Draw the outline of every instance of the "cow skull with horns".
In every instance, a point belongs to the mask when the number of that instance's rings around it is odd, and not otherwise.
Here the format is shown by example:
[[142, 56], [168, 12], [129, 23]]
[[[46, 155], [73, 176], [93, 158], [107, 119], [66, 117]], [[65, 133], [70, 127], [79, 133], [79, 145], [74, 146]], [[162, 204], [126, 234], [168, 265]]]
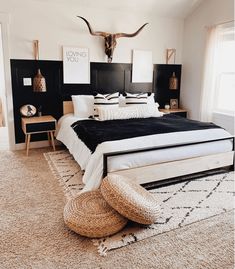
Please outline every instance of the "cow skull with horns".
[[86, 25], [87, 24], [89, 31], [91, 35], [104, 37], [105, 43], [105, 53], [108, 57], [108, 61], [109, 63], [112, 62], [113, 54], [113, 52], [115, 48], [117, 43], [116, 39], [122, 37], [133, 37], [137, 35], [148, 23], [146, 23], [140, 27], [137, 31], [131, 34], [123, 33], [119, 33], [113, 34], [105, 32], [97, 31], [93, 31], [88, 21], [84, 18], [80, 16], [76, 16], [78, 17], [85, 21]]

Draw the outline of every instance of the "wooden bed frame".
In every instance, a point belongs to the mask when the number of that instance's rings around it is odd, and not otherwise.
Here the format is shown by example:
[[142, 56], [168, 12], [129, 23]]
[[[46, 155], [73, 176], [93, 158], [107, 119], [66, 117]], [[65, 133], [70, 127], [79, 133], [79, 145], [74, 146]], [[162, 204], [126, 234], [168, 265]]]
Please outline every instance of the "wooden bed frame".
[[[103, 178], [108, 174], [117, 173], [124, 176], [130, 177], [134, 179], [140, 184], [145, 185], [151, 183], [154, 187], [159, 186], [163, 186], [174, 183], [194, 178], [197, 178], [201, 176], [205, 176], [205, 173], [209, 171], [210, 174], [218, 173], [221, 172], [221, 168], [225, 168], [230, 170], [234, 170], [234, 137], [225, 138], [205, 141], [200, 141], [192, 143], [176, 144], [165, 146], [133, 150], [113, 152], [111, 153], [103, 153]], [[128, 154], [134, 154], [142, 152], [158, 150], [169, 148], [214, 142], [217, 141], [221, 141], [222, 140], [232, 140], [233, 144], [232, 151], [224, 153], [215, 154], [204, 156], [185, 159], [174, 161], [160, 163], [151, 165], [128, 169], [121, 170], [110, 173], [108, 173], [108, 159], [112, 157], [117, 156]], [[63, 108], [64, 114], [73, 113], [73, 106], [72, 101], [63, 101]]]
[[63, 114], [65, 115], [70, 113], [74, 113], [74, 110], [72, 101], [64, 101], [63, 104]]

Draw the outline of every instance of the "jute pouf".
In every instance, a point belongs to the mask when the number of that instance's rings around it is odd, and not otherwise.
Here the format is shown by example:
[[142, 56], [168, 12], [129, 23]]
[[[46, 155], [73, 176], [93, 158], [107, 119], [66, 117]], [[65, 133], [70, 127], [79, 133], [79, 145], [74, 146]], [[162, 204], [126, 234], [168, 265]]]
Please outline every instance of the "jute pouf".
[[64, 209], [64, 219], [65, 223], [70, 229], [79, 234], [88, 237], [94, 238], [98, 238], [106, 236], [111, 235], [121, 230], [127, 223], [127, 219], [121, 215], [108, 204], [105, 200], [101, 194], [100, 190], [95, 191], [91, 191], [83, 193], [67, 202], [67, 203]]
[[156, 222], [159, 217], [160, 213], [160, 208], [157, 202], [152, 194], [138, 184], [134, 182], [128, 178], [118, 175], [112, 174], [103, 179], [101, 187], [101, 192], [106, 201], [116, 210], [121, 214], [127, 218], [133, 221], [143, 224], [151, 224]]

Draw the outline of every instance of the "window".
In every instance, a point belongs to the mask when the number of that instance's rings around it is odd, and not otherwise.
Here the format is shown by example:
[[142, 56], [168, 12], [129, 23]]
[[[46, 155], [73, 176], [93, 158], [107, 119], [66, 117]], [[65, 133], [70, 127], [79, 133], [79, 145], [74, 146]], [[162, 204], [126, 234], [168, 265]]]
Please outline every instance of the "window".
[[217, 44], [215, 50], [215, 64], [214, 75], [215, 81], [214, 85], [215, 89], [213, 111], [226, 113], [231, 114], [235, 111], [235, 46], [234, 29], [234, 25], [229, 24], [225, 24], [217, 27]]
[[201, 95], [200, 119], [203, 121], [213, 121], [213, 115], [218, 113], [231, 116], [235, 116], [235, 44], [235, 39], [234, 22], [229, 23], [224, 23], [220, 25], [207, 27], [207, 33], [206, 48], [204, 57], [205, 57]]

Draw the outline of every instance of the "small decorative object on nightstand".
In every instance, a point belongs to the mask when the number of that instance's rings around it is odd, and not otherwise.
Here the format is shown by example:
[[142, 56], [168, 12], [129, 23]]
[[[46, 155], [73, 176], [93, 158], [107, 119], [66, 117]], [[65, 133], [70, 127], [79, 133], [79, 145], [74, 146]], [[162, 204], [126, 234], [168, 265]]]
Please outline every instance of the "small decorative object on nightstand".
[[48, 135], [48, 139], [53, 148], [53, 150], [55, 150], [54, 137], [54, 132], [56, 128], [56, 119], [53, 117], [49, 115], [46, 116], [34, 117], [27, 118], [23, 117], [22, 120], [22, 129], [25, 134], [26, 151], [27, 157], [28, 155], [29, 149], [31, 136], [32, 134], [41, 133], [45, 133], [45, 131]]
[[170, 108], [173, 109], [178, 109], [178, 99], [170, 99]]
[[166, 103], [164, 108], [167, 110], [171, 109], [170, 108], [170, 106], [167, 102], [167, 105]]
[[167, 114], [173, 114], [187, 118], [187, 110], [178, 108], [176, 109], [159, 109], [159, 111]]
[[35, 107], [33, 105], [29, 104], [25, 105], [24, 105], [20, 108], [20, 112], [23, 117], [31, 117], [35, 115], [37, 111]]

